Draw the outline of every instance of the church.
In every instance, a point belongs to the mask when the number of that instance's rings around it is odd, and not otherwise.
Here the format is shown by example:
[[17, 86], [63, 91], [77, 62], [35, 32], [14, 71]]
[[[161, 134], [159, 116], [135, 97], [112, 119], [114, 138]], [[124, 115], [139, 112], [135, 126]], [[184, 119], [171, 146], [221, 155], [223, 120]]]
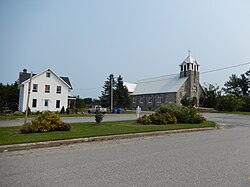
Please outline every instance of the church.
[[181, 105], [181, 101], [185, 95], [190, 99], [196, 98], [197, 101], [196, 106], [199, 106], [199, 100], [201, 96], [202, 92], [202, 88], [199, 81], [200, 76], [199, 73], [200, 69], [200, 65], [195, 59], [191, 57], [190, 52], [188, 56], [180, 65], [180, 73], [157, 77], [142, 80], [138, 81], [135, 88], [131, 94], [131, 104], [133, 109], [140, 106], [142, 110], [154, 110], [160, 106], [165, 103], [176, 103]]

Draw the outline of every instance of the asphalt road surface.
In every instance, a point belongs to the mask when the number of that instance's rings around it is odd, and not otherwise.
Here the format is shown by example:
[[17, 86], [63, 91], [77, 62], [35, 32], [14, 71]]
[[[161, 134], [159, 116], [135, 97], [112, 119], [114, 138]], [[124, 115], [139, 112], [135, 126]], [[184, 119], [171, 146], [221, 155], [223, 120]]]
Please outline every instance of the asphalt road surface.
[[[238, 116], [237, 118], [226, 116], [225, 121], [221, 122], [225, 125], [235, 125], [228, 128], [212, 131], [176, 134], [172, 135], [130, 139], [126, 140], [84, 143], [58, 147], [14, 152], [6, 152], [0, 154], [0, 186], [16, 186], [20, 187], [37, 186], [107, 186], [168, 186], [172, 187], [179, 186], [216, 187], [214, 186], [226, 187], [233, 186], [246, 187], [250, 187], [250, 137], [249, 116], [243, 117]], [[220, 121], [223, 116], [217, 116], [216, 120]], [[240, 120], [240, 127], [236, 125]], [[228, 118], [232, 118], [229, 123]], [[245, 120], [246, 124], [242, 124]]]

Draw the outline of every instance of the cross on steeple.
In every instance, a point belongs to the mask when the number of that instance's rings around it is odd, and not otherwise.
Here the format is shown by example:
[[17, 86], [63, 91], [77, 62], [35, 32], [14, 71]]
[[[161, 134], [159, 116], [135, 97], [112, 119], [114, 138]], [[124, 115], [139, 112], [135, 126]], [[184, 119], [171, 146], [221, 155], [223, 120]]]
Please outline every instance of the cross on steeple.
[[188, 50], [189, 56], [191, 55], [191, 50]]

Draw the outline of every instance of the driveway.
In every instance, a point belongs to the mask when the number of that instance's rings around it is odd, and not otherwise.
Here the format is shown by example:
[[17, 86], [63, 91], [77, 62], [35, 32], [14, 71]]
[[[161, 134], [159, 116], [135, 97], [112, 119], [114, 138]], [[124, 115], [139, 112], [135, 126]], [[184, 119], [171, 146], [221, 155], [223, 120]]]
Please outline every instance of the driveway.
[[232, 114], [214, 113], [202, 113], [202, 114], [207, 120], [216, 122], [217, 123], [220, 125], [231, 126], [231, 127], [238, 126], [246, 127], [250, 127], [250, 115], [240, 115]]

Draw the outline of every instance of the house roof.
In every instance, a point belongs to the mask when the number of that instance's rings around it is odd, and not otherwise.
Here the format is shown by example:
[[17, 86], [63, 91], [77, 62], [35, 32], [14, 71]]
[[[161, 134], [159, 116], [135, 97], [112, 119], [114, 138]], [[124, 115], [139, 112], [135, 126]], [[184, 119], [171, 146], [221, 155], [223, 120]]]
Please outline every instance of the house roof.
[[139, 95], [148, 94], [167, 93], [173, 93], [177, 92], [180, 88], [185, 82], [188, 78], [189, 77], [180, 77], [179, 74], [175, 74], [171, 75], [168, 75], [159, 77], [149, 78], [151, 79], [146, 79], [139, 81], [138, 82], [136, 87], [134, 91], [131, 95]]
[[[51, 72], [61, 80], [71, 89], [72, 89], [72, 86], [70, 81], [68, 77], [63, 77], [59, 76], [50, 69], [48, 69], [38, 74], [32, 74], [32, 78], [34, 78], [39, 75], [49, 70]], [[23, 84], [24, 82], [28, 81], [29, 77], [30, 79], [31, 73], [24, 72], [20, 72], [19, 75], [19, 84]]]

